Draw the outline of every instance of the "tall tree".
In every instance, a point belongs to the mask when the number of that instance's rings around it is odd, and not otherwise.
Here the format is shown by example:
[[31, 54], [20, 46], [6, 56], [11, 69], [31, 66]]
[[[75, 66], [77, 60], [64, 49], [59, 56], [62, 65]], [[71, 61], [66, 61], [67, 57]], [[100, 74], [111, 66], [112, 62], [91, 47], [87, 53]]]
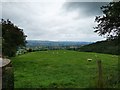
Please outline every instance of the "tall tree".
[[25, 46], [26, 41], [24, 40], [26, 40], [26, 36], [23, 31], [24, 30], [17, 27], [17, 26], [13, 24], [10, 20], [6, 20], [2, 19], [0, 24], [2, 25], [2, 54], [5, 56], [15, 56], [15, 54], [17, 50], [17, 48], [21, 46]]
[[96, 32], [101, 36], [105, 35], [104, 36], [108, 38], [106, 39], [120, 39], [120, 2], [111, 2], [105, 6], [102, 6], [101, 9], [103, 11], [103, 15], [101, 16], [97, 16], [95, 20], [98, 24], [95, 28], [96, 29], [95, 32]]

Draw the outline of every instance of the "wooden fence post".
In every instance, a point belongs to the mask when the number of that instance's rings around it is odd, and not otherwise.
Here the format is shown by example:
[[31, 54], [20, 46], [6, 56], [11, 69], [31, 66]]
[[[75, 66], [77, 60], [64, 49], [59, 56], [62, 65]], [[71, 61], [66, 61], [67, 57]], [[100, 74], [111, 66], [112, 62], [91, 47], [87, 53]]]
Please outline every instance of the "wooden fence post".
[[0, 78], [2, 79], [2, 83], [0, 87], [1, 88], [6, 90], [10, 90], [8, 89], [13, 90], [14, 86], [14, 74], [12, 66], [11, 60], [4, 58], [5, 59], [1, 58], [0, 59], [2, 63], [1, 67], [0, 68], [1, 68], [1, 72], [2, 74]]
[[101, 60], [97, 60], [98, 68], [98, 88], [103, 88], [103, 82], [102, 69]]

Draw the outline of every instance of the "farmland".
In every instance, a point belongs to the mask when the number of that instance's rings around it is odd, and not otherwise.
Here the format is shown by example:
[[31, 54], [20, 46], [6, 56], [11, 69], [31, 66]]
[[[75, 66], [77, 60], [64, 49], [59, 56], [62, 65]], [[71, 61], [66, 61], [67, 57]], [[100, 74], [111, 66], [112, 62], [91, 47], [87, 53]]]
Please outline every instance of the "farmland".
[[[114, 87], [116, 88], [118, 84], [114, 84], [117, 82], [118, 60], [118, 56], [114, 55], [104, 54], [95, 53], [83, 52], [72, 51], [66, 50], [51, 50], [47, 51], [41, 51], [28, 53], [11, 58], [13, 64], [14, 70], [14, 84], [15, 88], [82, 88], [97, 87], [98, 73], [97, 59], [102, 61], [103, 77], [104, 83], [104, 87]], [[92, 61], [87, 61], [87, 59], [92, 59]]]

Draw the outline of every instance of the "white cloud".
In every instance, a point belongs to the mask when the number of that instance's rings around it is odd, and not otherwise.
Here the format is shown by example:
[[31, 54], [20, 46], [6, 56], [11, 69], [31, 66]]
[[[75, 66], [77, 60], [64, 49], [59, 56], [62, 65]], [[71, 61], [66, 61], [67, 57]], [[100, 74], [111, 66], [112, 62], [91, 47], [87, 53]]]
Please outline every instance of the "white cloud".
[[103, 38], [98, 36], [98, 35], [93, 32], [94, 31], [93, 27], [95, 26], [94, 20], [95, 16], [87, 17], [86, 18], [85, 12], [84, 14], [81, 10], [81, 15], [77, 10], [70, 12], [65, 11], [63, 7], [62, 7], [64, 3], [64, 0], [61, 2], [41, 2], [37, 3], [19, 2], [5, 3], [7, 2], [2, 3], [3, 10], [2, 12], [3, 18], [8, 19], [9, 19], [15, 23], [15, 24], [24, 29], [25, 34], [27, 34], [27, 39], [32, 39], [37, 40], [35, 39], [44, 40], [58, 40], [62, 41], [66, 40], [84, 41], [94, 41], [103, 39]]
[[[3, 2], [61, 2], [66, 1], [64, 0], [0, 0]], [[68, 2], [107, 2], [118, 1], [120, 0], [66, 0]]]

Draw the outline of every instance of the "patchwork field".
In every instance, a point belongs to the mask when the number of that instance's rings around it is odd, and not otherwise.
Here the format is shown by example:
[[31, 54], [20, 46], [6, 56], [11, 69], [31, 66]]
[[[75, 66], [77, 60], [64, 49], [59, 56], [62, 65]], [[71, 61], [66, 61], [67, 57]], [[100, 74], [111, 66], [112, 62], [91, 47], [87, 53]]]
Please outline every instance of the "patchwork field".
[[[12, 59], [11, 57], [14, 68], [14, 80], [15, 88], [82, 88], [97, 87], [98, 75], [98, 68], [96, 60], [102, 59], [103, 78], [104, 82], [104, 87], [117, 87], [118, 83], [117, 85], [116, 83], [118, 79], [117, 77], [118, 75], [117, 70], [118, 72], [118, 56], [114, 55], [104, 54], [93, 53], [81, 52], [72, 51], [64, 50], [52, 50], [50, 51], [43, 51], [27, 53], [26, 54], [17, 56], [13, 58]], [[92, 59], [92, 61], [87, 61], [87, 59]]]

